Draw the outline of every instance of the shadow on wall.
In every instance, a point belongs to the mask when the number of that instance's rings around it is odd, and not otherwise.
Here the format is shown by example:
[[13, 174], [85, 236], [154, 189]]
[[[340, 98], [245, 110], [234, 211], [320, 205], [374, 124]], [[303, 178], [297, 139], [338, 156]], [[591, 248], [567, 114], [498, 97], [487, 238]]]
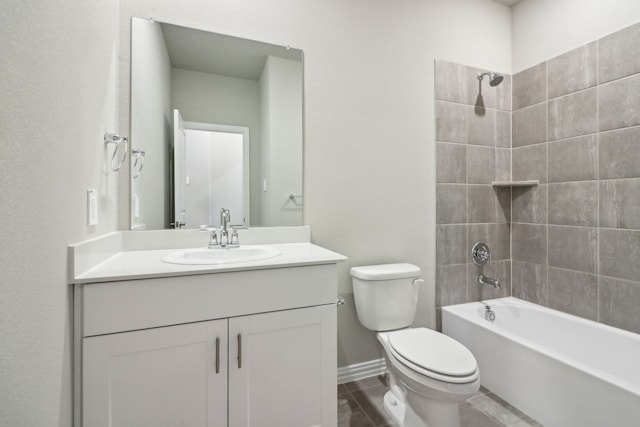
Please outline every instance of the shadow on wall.
[[504, 80], [504, 76], [496, 73], [490, 72], [481, 72], [477, 74], [478, 82], [478, 92], [474, 106], [474, 111], [476, 115], [483, 116], [486, 114], [486, 110], [482, 93], [482, 84], [484, 77], [488, 77], [488, 82], [490, 87], [494, 87], [499, 85]]

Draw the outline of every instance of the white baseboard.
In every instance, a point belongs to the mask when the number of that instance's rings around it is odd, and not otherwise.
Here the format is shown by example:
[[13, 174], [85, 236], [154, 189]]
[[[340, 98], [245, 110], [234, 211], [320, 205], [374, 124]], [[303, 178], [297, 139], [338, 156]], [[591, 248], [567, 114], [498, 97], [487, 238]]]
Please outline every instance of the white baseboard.
[[359, 380], [370, 377], [383, 374], [387, 371], [384, 358], [380, 358], [356, 364], [346, 366], [338, 368], [337, 371], [338, 376], [337, 383], [341, 384]]

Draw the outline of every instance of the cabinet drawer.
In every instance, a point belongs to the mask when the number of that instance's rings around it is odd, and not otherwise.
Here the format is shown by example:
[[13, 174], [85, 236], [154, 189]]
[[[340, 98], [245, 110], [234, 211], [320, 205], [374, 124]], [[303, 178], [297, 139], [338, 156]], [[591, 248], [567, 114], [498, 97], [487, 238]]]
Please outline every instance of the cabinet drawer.
[[186, 276], [90, 284], [82, 285], [77, 294], [82, 305], [82, 337], [156, 327], [295, 308], [334, 303], [337, 296], [336, 264], [321, 265]]

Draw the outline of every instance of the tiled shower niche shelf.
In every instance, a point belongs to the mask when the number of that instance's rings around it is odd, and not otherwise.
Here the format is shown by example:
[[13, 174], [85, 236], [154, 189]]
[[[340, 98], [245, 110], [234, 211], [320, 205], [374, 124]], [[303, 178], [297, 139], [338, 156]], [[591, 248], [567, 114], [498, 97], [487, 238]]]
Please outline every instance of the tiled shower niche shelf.
[[525, 181], [494, 181], [490, 184], [494, 187], [522, 187], [535, 186], [539, 185], [539, 181], [537, 180], [527, 180]]

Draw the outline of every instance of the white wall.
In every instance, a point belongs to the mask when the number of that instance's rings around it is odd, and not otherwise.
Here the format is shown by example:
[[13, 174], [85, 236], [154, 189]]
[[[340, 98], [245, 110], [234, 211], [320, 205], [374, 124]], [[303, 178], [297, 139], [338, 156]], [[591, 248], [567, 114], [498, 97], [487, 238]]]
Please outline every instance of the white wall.
[[[67, 245], [117, 229], [117, 198], [118, 174], [109, 171], [110, 155], [103, 148], [104, 131], [128, 133], [127, 129], [118, 127], [118, 3], [110, 0], [83, 1], [71, 0], [63, 2], [20, 2], [0, 8], [0, 147], [0, 426], [71, 426], [71, 364], [72, 342], [71, 289], [67, 282]], [[99, 224], [93, 228], [86, 225], [86, 191], [94, 187], [99, 193]]]
[[[121, 4], [121, 25], [125, 30], [131, 16], [152, 17], [157, 20], [303, 49], [305, 56], [304, 222], [312, 226], [312, 241], [350, 257], [339, 266], [339, 292], [347, 297], [347, 304], [339, 309], [339, 366], [381, 357], [374, 336], [360, 326], [355, 318], [349, 269], [353, 265], [406, 261], [420, 266], [427, 281], [432, 284], [435, 277], [435, 191], [433, 70], [435, 57], [507, 73], [511, 71], [511, 38], [510, 9], [493, 1], [465, 0], [365, 0], [306, 2], [291, 0], [264, 2], [241, 0], [231, 3], [195, 0], [179, 7], [163, 0], [132, 0]], [[127, 80], [127, 36], [123, 31], [122, 79]], [[128, 123], [126, 93], [121, 106], [121, 122]], [[418, 321], [424, 323], [427, 317], [422, 305]]]
[[288, 195], [302, 195], [302, 176], [303, 148], [300, 142], [303, 138], [302, 93], [303, 86], [302, 77], [302, 62], [269, 56], [266, 61], [260, 80], [262, 129], [261, 163], [260, 178], [267, 181], [267, 191], [262, 191], [261, 223], [276, 226], [294, 224], [302, 224], [302, 207], [303, 199], [290, 200]]
[[138, 219], [132, 218], [132, 225], [144, 224], [147, 229], [163, 229], [168, 226], [171, 208], [171, 200], [165, 192], [156, 190], [163, 185], [169, 186], [169, 149], [173, 133], [171, 99], [171, 65], [161, 27], [158, 22], [138, 19], [132, 22], [132, 30], [136, 35], [132, 43], [132, 49], [135, 54], [132, 68], [135, 84], [131, 85], [134, 90], [131, 94], [131, 115], [136, 118], [132, 122], [130, 139], [132, 148], [137, 148], [145, 151], [144, 167], [139, 176], [132, 181], [132, 192], [138, 196], [140, 204], [140, 215]]
[[525, 0], [514, 6], [512, 14], [512, 41], [513, 73], [518, 72], [597, 39], [640, 21], [640, 0]]

